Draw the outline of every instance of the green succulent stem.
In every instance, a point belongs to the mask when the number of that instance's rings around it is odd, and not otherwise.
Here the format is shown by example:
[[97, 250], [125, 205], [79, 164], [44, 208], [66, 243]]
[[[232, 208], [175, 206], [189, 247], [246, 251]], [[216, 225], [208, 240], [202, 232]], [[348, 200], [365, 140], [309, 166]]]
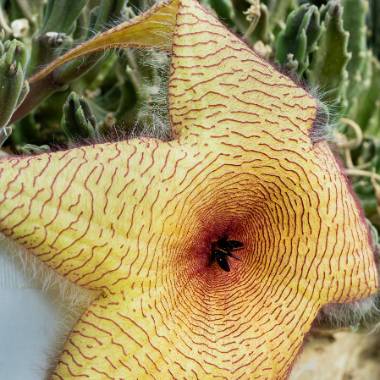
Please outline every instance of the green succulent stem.
[[26, 50], [25, 46], [20, 42], [16, 40], [11, 41], [7, 41], [3, 44], [0, 42], [0, 94], [0, 128], [7, 125], [19, 103], [25, 96], [29, 89], [25, 81], [25, 67], [27, 63]]
[[324, 20], [321, 26], [322, 31], [317, 50], [313, 53], [312, 62], [307, 73], [307, 77], [310, 84], [320, 88], [324, 94], [324, 101], [331, 105], [335, 105], [340, 110], [345, 109], [347, 102], [346, 93], [347, 95], [348, 79], [347, 66], [352, 56], [348, 51], [349, 33], [344, 29], [342, 15], [342, 8], [340, 4], [335, 2], [329, 2], [327, 6], [321, 11], [324, 16]]
[[94, 138], [96, 135], [96, 119], [93, 114], [90, 106], [85, 99], [74, 92], [72, 92], [69, 96], [63, 108], [63, 116], [62, 125], [63, 129], [67, 136], [71, 139], [82, 138], [86, 139], [90, 138]]
[[[75, 60], [63, 66], [41, 80], [31, 84], [29, 94], [21, 105], [14, 114], [11, 120], [11, 123], [18, 121], [34, 109], [44, 100], [56, 92], [64, 90], [70, 83], [84, 75], [96, 65], [101, 59], [106, 56], [102, 53], [97, 53], [87, 57], [85, 60]], [[100, 5], [93, 10], [92, 15], [92, 19], [90, 28], [95, 31], [98, 31], [109, 21], [120, 16], [125, 3], [125, 0], [103, 0]], [[52, 9], [48, 15], [54, 15], [57, 13], [54, 10], [57, 3], [53, 0], [51, 5]], [[36, 58], [30, 67], [34, 68], [38, 62], [38, 66], [44, 58]], [[45, 23], [44, 30], [50, 25], [50, 17]], [[81, 0], [80, 5], [80, 9], [84, 8], [85, 2]], [[64, 2], [68, 8], [72, 0]], [[42, 46], [37, 46], [34, 50], [38, 52]], [[65, 22], [64, 26], [72, 25], [72, 23]], [[58, 9], [63, 5], [61, 4]]]

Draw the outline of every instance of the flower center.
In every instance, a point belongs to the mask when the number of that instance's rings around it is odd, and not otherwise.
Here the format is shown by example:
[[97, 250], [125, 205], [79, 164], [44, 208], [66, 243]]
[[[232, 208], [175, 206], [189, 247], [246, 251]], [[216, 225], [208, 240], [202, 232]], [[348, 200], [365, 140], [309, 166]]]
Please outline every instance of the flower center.
[[229, 261], [229, 256], [237, 260], [241, 259], [232, 252], [242, 249], [244, 246], [242, 242], [235, 240], [230, 240], [225, 236], [216, 241], [212, 242], [211, 247], [211, 253], [209, 263], [211, 266], [215, 261], [220, 267], [220, 268], [227, 272], [231, 271], [230, 270]]

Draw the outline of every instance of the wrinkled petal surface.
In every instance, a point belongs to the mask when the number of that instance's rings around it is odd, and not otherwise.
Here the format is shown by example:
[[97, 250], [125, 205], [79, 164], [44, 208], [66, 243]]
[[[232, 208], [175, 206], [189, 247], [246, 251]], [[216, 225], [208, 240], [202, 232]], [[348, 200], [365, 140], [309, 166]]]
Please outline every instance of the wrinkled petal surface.
[[[14, 157], [0, 160], [0, 230], [20, 243], [63, 276], [83, 287], [101, 290], [101, 295], [84, 314], [69, 336], [53, 377], [57, 379], [285, 379], [319, 309], [329, 302], [347, 302], [371, 295], [377, 290], [377, 275], [372, 246], [364, 219], [347, 181], [326, 142], [313, 143], [311, 136], [317, 115], [316, 100], [302, 88], [264, 61], [194, 0], [171, 0], [157, 6], [133, 26], [137, 41], [142, 29], [148, 36], [155, 31], [153, 20], [165, 21], [165, 37], [173, 48], [169, 89], [170, 116], [175, 139], [170, 142], [142, 139], [90, 146], [31, 157]], [[231, 272], [223, 271], [216, 263], [210, 264], [211, 245], [217, 240], [226, 236], [245, 245], [239, 252], [240, 260], [230, 260]], [[123, 34], [118, 35], [120, 47], [130, 44], [129, 37], [122, 41], [131, 26], [124, 25]], [[84, 44], [75, 54], [91, 51]], [[102, 34], [102, 45], [108, 41]]]

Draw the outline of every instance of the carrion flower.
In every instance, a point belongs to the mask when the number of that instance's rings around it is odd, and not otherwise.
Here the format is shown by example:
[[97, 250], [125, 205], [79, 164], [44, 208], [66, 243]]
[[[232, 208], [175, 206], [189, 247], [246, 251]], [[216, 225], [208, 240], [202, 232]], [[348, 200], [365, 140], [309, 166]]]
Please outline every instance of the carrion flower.
[[364, 219], [345, 177], [326, 141], [312, 139], [317, 121], [317, 100], [301, 87], [261, 58], [194, 0], [172, 0], [163, 2], [131, 22], [120, 25], [73, 50], [30, 80], [32, 85], [70, 59], [108, 47], [156, 47], [171, 51], [171, 66], [168, 90], [169, 110], [173, 139], [169, 142], [144, 138], [95, 145], [28, 157], [9, 157], [1, 160], [0, 228], [3, 233], [18, 242], [61, 275], [82, 287], [100, 291], [100, 295], [84, 313], [69, 335], [52, 379], [282, 379], [286, 377], [320, 308], [329, 303], [350, 302], [376, 293], [378, 280], [372, 245]]

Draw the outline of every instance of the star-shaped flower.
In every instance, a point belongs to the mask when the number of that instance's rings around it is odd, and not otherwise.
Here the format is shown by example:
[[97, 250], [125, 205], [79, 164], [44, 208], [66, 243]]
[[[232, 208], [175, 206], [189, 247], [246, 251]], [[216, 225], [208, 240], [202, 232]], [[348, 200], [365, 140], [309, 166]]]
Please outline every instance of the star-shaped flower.
[[[194, 0], [171, 0], [161, 3], [131, 23], [123, 24], [79, 47], [31, 80], [36, 81], [67, 60], [85, 53], [113, 46], [157, 46], [172, 51], [169, 91], [169, 110], [174, 139], [168, 142], [151, 139], [137, 139], [85, 147], [31, 157], [12, 157], [1, 160], [0, 228], [2, 232], [15, 240], [63, 276], [83, 287], [101, 291], [100, 295], [78, 321], [68, 338], [52, 379], [285, 379], [319, 308], [330, 302], [347, 302], [371, 295], [377, 290], [377, 275], [371, 243], [364, 219], [345, 177], [325, 141], [316, 142], [311, 138], [317, 115], [317, 101], [302, 88], [262, 59]], [[220, 246], [235, 249], [238, 260], [227, 255], [220, 258]]]

